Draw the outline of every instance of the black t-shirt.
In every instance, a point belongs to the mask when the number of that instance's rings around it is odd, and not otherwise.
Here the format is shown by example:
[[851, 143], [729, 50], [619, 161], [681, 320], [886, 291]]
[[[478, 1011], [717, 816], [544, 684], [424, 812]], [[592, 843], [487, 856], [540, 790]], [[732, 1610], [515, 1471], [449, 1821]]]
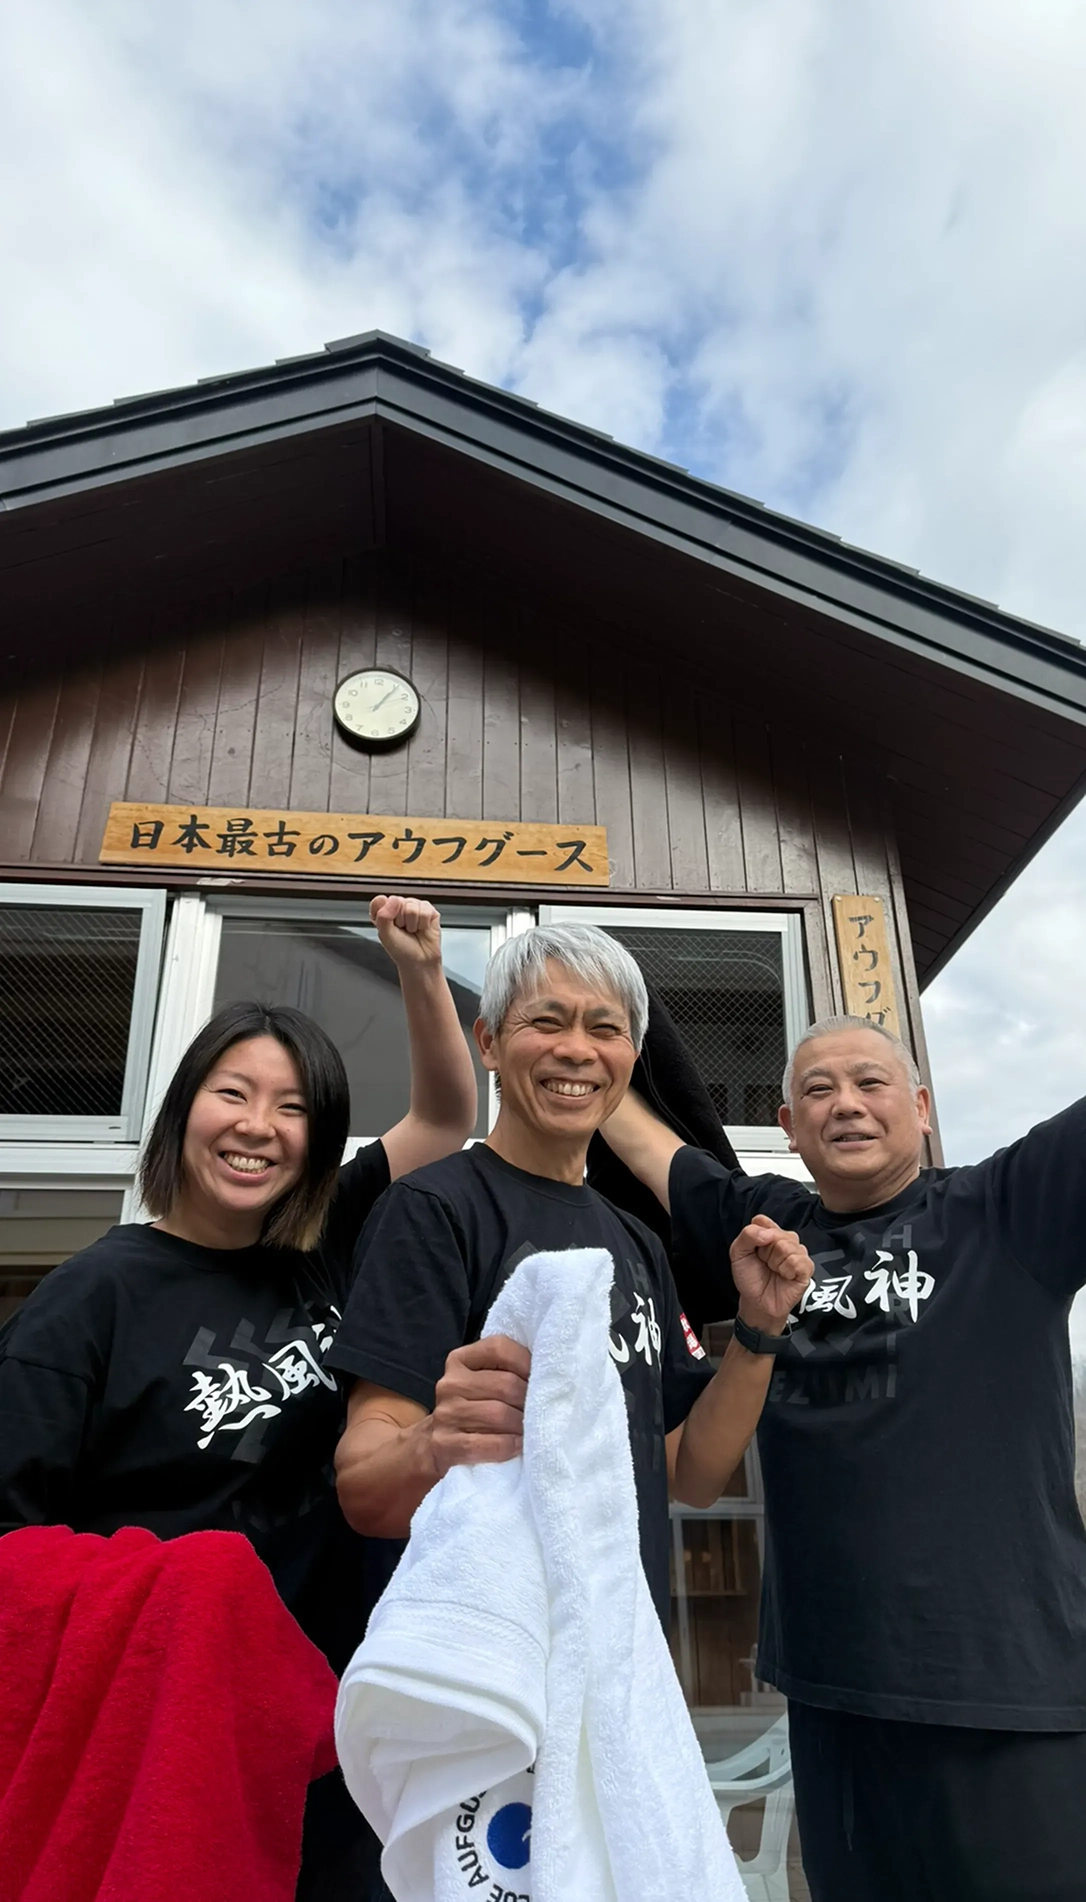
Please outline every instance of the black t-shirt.
[[332, 1460], [344, 1417], [340, 1387], [324, 1362], [348, 1293], [354, 1243], [390, 1174], [383, 1144], [365, 1146], [343, 1167], [321, 1243], [310, 1255], [260, 1246], [242, 1250], [209, 1250], [141, 1224], [118, 1226], [47, 1276], [0, 1335], [0, 1531], [32, 1523], [59, 1523], [107, 1535], [125, 1525], [145, 1526], [164, 1539], [208, 1527], [236, 1530], [249, 1537], [300, 1622], [340, 1667], [353, 1647], [337, 1628], [346, 1619], [357, 1644], [363, 1628], [344, 1605], [339, 1567], [358, 1573], [381, 1559], [346, 1531], [336, 1504]]
[[683, 1421], [711, 1373], [694, 1337], [688, 1345], [667, 1260], [658, 1238], [591, 1189], [527, 1174], [480, 1144], [399, 1179], [380, 1200], [360, 1240], [355, 1284], [328, 1363], [430, 1407], [449, 1352], [477, 1338], [496, 1295], [518, 1262], [537, 1252], [588, 1247], [606, 1248], [614, 1262], [611, 1347], [625, 1390], [639, 1511], [642, 1562], [665, 1629], [670, 1615], [668, 1497], [664, 1436]]
[[1086, 1730], [1086, 1535], [1075, 1498], [1072, 1386], [1067, 1324], [1070, 1300], [1086, 1277], [1086, 1102], [1080, 1102], [980, 1165], [926, 1171], [900, 1196], [875, 1210], [839, 1217], [794, 1180], [736, 1175], [694, 1149], [678, 1151], [669, 1178], [672, 1216], [680, 1245], [720, 1264], [730, 1240], [760, 1210], [799, 1233], [815, 1261], [816, 1275], [775, 1369], [758, 1437], [766, 1498], [767, 1540], [758, 1672], [791, 1697], [821, 1707], [913, 1721], [1023, 1730]]

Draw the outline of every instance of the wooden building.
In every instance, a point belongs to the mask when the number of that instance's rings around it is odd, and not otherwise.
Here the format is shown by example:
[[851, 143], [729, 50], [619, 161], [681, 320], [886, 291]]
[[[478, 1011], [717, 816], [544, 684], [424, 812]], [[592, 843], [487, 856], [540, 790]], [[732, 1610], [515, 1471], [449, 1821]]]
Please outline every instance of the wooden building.
[[[336, 1033], [351, 1068], [356, 1134], [371, 1137], [402, 1111], [407, 1068], [394, 986], [364, 922], [370, 893], [394, 885], [434, 895], [447, 917], [449, 967], [467, 1024], [490, 945], [548, 908], [601, 918], [631, 945], [666, 994], [749, 1168], [791, 1167], [774, 1122], [785, 1043], [808, 1019], [850, 1003], [882, 1014], [924, 1055], [919, 993], [1081, 794], [1086, 770], [1086, 659], [1078, 646], [439, 364], [419, 348], [373, 333], [276, 365], [34, 424], [0, 436], [0, 1039], [0, 1274], [9, 1308], [39, 1273], [130, 1208], [137, 1140], [177, 1054], [217, 1000], [257, 993], [303, 1004]], [[756, 1472], [719, 1512], [677, 1520], [682, 1671], [701, 1706], [737, 1710], [761, 1695], [751, 1679], [758, 1509]]]

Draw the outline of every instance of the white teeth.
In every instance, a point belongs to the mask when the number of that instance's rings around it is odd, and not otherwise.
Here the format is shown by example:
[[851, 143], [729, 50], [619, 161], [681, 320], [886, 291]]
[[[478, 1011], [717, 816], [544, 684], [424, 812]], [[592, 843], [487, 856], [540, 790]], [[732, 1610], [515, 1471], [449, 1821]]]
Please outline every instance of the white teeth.
[[239, 1171], [253, 1174], [262, 1173], [270, 1167], [269, 1159], [238, 1154], [224, 1154], [223, 1160], [232, 1168]]
[[595, 1092], [598, 1086], [594, 1084], [551, 1079], [547, 1081], [545, 1087], [553, 1093], [561, 1094], [566, 1096], [581, 1097]]

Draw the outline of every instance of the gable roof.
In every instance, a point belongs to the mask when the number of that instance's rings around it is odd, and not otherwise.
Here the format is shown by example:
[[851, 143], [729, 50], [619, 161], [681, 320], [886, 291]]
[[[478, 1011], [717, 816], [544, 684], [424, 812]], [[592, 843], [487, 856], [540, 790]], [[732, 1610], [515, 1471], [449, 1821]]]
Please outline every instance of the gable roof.
[[[579, 588], [615, 617], [651, 610], [671, 623], [668, 636], [720, 645], [723, 612], [756, 631], [741, 662], [757, 678], [759, 645], [776, 638], [794, 692], [827, 694], [842, 720], [861, 732], [875, 713], [894, 795], [918, 966], [928, 977], [943, 963], [1080, 796], [1086, 773], [1086, 654], [1077, 642], [847, 543], [434, 360], [419, 347], [374, 331], [299, 357], [0, 433], [0, 587], [28, 644], [39, 637], [38, 614], [61, 601], [97, 561], [123, 571], [126, 588], [153, 590], [190, 562], [193, 537], [216, 559], [262, 561], [286, 522], [299, 548], [331, 547], [349, 531], [371, 547], [393, 529], [405, 543], [485, 559], [546, 578], [560, 552]], [[971, 789], [962, 807], [960, 764], [928, 743], [917, 722], [963, 734]], [[936, 862], [935, 834], [962, 818], [953, 866]], [[152, 538], [139, 529], [151, 508], [157, 525]]]

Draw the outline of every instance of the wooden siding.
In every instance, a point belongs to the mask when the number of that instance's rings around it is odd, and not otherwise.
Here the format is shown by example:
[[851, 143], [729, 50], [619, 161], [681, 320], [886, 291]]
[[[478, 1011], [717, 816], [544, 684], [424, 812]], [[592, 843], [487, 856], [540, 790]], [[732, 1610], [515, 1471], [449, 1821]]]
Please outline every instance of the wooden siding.
[[[320, 564], [277, 582], [167, 610], [116, 630], [113, 656], [51, 670], [48, 681], [0, 701], [0, 816], [6, 867], [93, 868], [112, 799], [395, 812], [603, 824], [608, 828], [614, 893], [692, 903], [799, 901], [820, 927], [807, 933], [814, 1010], [841, 1006], [828, 906], [839, 891], [878, 891], [896, 922], [897, 981], [915, 1035], [920, 1036], [916, 983], [907, 942], [896, 843], [888, 830], [884, 788], [861, 752], [811, 742], [800, 726], [766, 718], [766, 701], [736, 699], [727, 675], [622, 642], [610, 626], [557, 614], [423, 564], [374, 552]], [[423, 700], [420, 728], [405, 748], [373, 757], [349, 746], [334, 728], [330, 704], [335, 684], [346, 672], [377, 661], [411, 674]]]

